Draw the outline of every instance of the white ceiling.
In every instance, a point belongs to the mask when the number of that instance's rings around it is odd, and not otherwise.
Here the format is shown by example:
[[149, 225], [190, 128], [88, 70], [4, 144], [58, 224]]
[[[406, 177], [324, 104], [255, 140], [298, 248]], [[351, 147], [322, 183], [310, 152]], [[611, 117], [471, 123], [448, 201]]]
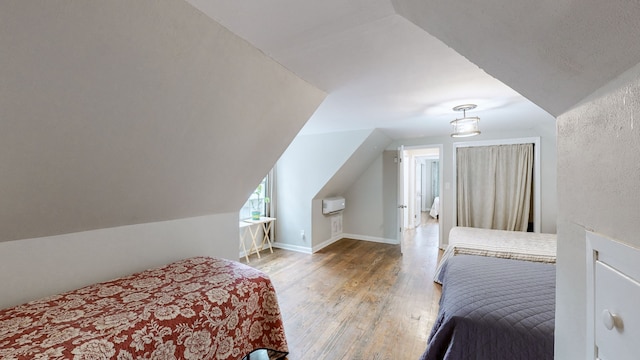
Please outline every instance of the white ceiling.
[[397, 14], [389, 0], [334, 0], [320, 1], [276, 0], [265, 2], [252, 2], [213, 0], [187, 0], [193, 5], [276, 60], [290, 70], [330, 94], [302, 130], [305, 134], [373, 128], [378, 128], [394, 139], [450, 134], [449, 121], [460, 115], [451, 109], [457, 104], [474, 103], [479, 106], [469, 114], [481, 117], [481, 131], [486, 132], [508, 128], [519, 129], [540, 126], [555, 127], [554, 118], [541, 108], [491, 76], [421, 28]]
[[456, 1], [430, 0], [392, 0], [397, 12], [447, 44], [479, 66], [552, 114], [558, 116], [611, 80], [640, 62], [640, 2], [625, 0], [508, 0]]

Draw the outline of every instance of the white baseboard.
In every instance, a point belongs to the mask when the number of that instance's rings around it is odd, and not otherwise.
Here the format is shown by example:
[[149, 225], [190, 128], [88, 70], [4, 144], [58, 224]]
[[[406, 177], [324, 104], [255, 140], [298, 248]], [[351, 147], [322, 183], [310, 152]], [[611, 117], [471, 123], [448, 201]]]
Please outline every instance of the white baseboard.
[[330, 245], [343, 238], [345, 238], [344, 234], [338, 234], [338, 235], [331, 238], [313, 247], [313, 251], [314, 253]]
[[312, 254], [312, 249], [308, 247], [302, 246], [283, 243], [278, 242], [274, 242], [273, 244], [272, 242], [272, 247], [277, 248], [308, 254]]
[[381, 243], [396, 245], [400, 245], [397, 239], [392, 239], [376, 237], [369, 236], [365, 235], [351, 234], [343, 234], [342, 237], [344, 238], [348, 238], [358, 240], [374, 242]]
[[311, 248], [302, 246], [276, 242], [272, 244], [272, 246], [286, 250], [294, 251], [307, 254], [311, 254], [316, 252], [345, 237], [346, 236], [340, 235], [326, 241]]
[[283, 243], [276, 242], [272, 243], [273, 247], [307, 254], [311, 254], [316, 252], [344, 238], [347, 238], [357, 240], [397, 245], [399, 244], [397, 239], [390, 239], [368, 236], [364, 235], [350, 234], [340, 234], [310, 248], [302, 246]]

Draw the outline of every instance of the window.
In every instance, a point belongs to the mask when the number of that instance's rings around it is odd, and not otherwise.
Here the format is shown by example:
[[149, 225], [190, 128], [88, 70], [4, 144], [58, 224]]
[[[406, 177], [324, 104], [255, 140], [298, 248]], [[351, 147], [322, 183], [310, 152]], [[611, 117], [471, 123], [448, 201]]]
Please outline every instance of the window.
[[270, 215], [271, 192], [270, 190], [272, 177], [270, 173], [259, 183], [246, 202], [240, 211], [239, 218], [242, 219], [248, 219], [254, 217], [264, 217]]

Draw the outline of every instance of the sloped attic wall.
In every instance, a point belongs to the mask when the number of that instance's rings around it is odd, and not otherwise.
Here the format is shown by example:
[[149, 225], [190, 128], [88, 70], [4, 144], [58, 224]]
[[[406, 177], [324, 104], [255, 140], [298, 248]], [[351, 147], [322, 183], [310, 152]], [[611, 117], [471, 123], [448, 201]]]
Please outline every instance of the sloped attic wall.
[[[323, 245], [329, 239], [330, 225], [321, 212], [321, 202], [323, 197], [342, 195], [388, 144], [391, 140], [379, 130], [360, 130], [345, 132], [297, 136], [277, 163], [277, 231], [276, 240], [278, 246], [304, 252], [313, 252]], [[301, 235], [302, 230], [305, 234], [304, 239]]]
[[623, 0], [584, 0], [580, 1], [566, 0], [542, 1], [516, 0], [460, 1], [424, 0], [391, 0], [397, 13], [411, 21], [442, 41], [485, 71], [509, 86], [554, 116], [560, 115], [588, 95], [640, 61], [640, 47], [637, 40], [640, 35], [640, 24], [637, 20], [640, 10], [636, 3]]
[[0, 241], [61, 234], [93, 229], [238, 211], [256, 183], [266, 173], [326, 95], [300, 79], [230, 32], [183, 1], [42, 1], [3, 1], [0, 10], [0, 76], [3, 80], [0, 89], [0, 199]]
[[[312, 203], [312, 227], [314, 242], [314, 251], [327, 245], [332, 242], [341, 238], [343, 234], [335, 234], [338, 238], [332, 238], [332, 231], [331, 216], [322, 214], [322, 199], [336, 195], [344, 196], [348, 205], [352, 203], [352, 200], [348, 195], [347, 191], [365, 172], [380, 155], [386, 147], [393, 141], [380, 130], [374, 130], [349, 157], [345, 162], [315, 196]], [[352, 230], [346, 225], [349, 223], [347, 218], [350, 214], [346, 209], [342, 215], [346, 219], [343, 219], [343, 233], [350, 233], [354, 235]], [[378, 196], [382, 197], [382, 193], [378, 194], [371, 194], [371, 196]]]
[[263, 177], [326, 95], [305, 82], [185, 2], [180, 0], [104, 1], [8, 1], [0, 4], [0, 189], [0, 282], [0, 308], [188, 256], [211, 255], [238, 259], [238, 211], [258, 181]]

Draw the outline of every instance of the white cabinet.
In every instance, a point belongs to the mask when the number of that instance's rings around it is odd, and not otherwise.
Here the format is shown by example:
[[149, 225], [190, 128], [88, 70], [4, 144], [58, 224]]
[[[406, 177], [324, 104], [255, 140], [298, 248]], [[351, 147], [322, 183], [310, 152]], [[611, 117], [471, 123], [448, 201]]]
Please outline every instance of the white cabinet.
[[638, 341], [640, 337], [640, 309], [639, 305], [640, 293], [640, 270], [636, 264], [640, 259], [640, 250], [636, 249], [594, 233], [588, 233], [587, 276], [587, 329], [588, 359], [617, 360], [638, 359]]

